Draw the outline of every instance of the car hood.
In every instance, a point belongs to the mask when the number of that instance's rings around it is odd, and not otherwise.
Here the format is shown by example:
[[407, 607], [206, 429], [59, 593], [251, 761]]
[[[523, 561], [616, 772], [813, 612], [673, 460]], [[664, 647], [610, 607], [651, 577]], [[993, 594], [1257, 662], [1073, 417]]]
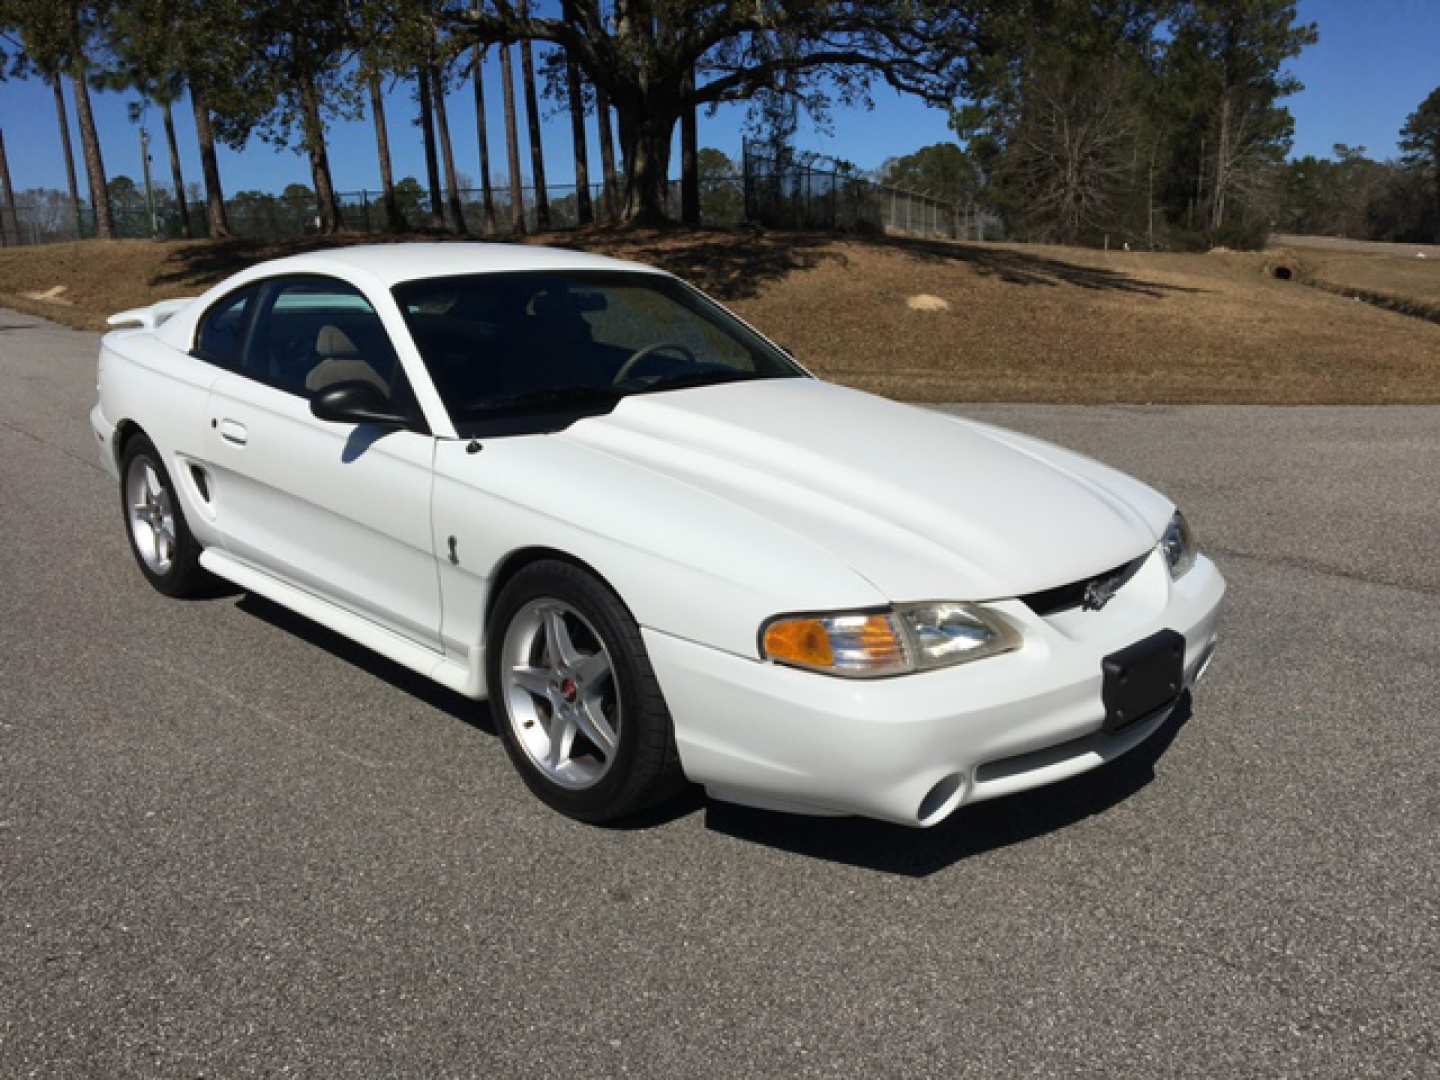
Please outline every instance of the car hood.
[[[624, 398], [610, 414], [581, 420], [558, 436], [699, 488], [821, 545], [894, 601], [933, 599], [987, 600], [1017, 596], [1092, 576], [1134, 558], [1157, 544], [1174, 507], [1150, 487], [1089, 459], [1016, 433], [815, 380], [798, 378], [741, 382]], [[636, 490], [635, 503], [647, 513], [665, 514], [664, 506], [644, 507], [644, 494]]]

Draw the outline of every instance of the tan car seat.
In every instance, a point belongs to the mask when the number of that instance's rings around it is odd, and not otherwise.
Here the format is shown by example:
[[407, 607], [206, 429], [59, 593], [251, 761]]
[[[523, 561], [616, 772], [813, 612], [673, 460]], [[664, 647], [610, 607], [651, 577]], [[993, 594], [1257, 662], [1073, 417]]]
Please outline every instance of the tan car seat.
[[358, 356], [359, 350], [342, 330], [332, 325], [324, 325], [316, 336], [315, 353], [322, 358], [306, 376], [305, 389], [313, 395], [341, 382], [360, 381], [370, 383], [388, 399], [390, 395], [390, 386], [371, 365]]

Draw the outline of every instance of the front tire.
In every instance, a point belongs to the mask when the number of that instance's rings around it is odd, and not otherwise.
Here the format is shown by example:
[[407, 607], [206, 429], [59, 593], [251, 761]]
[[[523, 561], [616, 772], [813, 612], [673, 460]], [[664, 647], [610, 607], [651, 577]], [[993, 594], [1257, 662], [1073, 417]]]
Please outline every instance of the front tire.
[[569, 563], [548, 559], [523, 568], [502, 590], [490, 619], [487, 652], [487, 678], [494, 717], [508, 755], [530, 790], [549, 806], [580, 821], [601, 823], [629, 816], [676, 793], [683, 784], [671, 719], [633, 617], [614, 593], [591, 574]]
[[125, 444], [120, 467], [122, 507], [130, 548], [142, 573], [152, 586], [164, 595], [181, 598], [199, 595], [210, 585], [211, 579], [199, 564], [201, 547], [189, 529], [173, 484], [158, 452], [148, 438], [137, 434]]

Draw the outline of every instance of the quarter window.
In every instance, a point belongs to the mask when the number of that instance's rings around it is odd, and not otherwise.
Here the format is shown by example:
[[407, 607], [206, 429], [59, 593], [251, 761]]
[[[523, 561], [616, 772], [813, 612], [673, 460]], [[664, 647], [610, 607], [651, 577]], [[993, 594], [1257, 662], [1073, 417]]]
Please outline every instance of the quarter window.
[[248, 318], [257, 289], [252, 286], [241, 290], [222, 300], [208, 311], [197, 336], [195, 354], [210, 363], [231, 370], [239, 370]]

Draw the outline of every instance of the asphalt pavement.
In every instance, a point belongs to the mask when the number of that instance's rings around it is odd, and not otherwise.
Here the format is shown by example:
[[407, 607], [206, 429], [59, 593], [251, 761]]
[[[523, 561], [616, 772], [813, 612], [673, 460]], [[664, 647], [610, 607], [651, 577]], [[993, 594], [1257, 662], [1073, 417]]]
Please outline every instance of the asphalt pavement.
[[1231, 582], [1220, 651], [1190, 710], [1146, 745], [1104, 769], [1052, 788], [966, 809], [932, 831], [743, 811], [692, 796], [625, 830], [579, 826], [544, 809], [513, 774], [485, 711], [263, 601], [237, 593], [189, 603], [166, 600], [143, 583], [124, 542], [116, 488], [98, 466], [88, 428], [97, 337], [0, 310], [0, 1077], [517, 1076], [1437, 1077], [1440, 1059], [1440, 408], [967, 407], [957, 410], [1057, 440], [1138, 474], [1176, 496]]

